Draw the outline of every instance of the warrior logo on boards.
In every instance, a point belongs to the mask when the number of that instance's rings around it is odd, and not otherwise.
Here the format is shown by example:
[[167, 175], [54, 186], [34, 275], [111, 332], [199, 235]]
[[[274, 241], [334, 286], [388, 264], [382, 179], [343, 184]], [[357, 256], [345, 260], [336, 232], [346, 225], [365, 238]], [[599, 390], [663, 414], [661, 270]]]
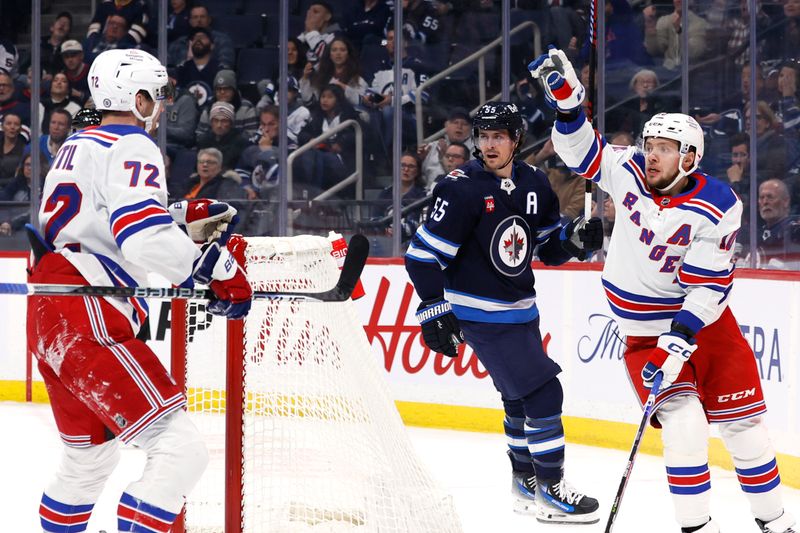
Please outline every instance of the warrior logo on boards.
[[526, 221], [521, 216], [511, 216], [502, 221], [497, 227], [491, 240], [490, 251], [492, 262], [496, 269], [508, 276], [517, 276], [524, 271], [531, 260], [532, 248], [530, 240], [530, 229]]

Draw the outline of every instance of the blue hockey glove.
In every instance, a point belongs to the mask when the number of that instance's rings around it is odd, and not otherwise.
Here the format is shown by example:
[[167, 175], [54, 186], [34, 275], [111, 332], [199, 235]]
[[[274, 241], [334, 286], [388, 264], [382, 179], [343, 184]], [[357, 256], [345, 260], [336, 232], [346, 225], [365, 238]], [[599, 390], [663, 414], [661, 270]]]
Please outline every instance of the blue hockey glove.
[[562, 248], [582, 262], [590, 258], [594, 251], [601, 250], [603, 243], [603, 231], [602, 222], [599, 218], [594, 217], [586, 221], [583, 216], [579, 216], [563, 227], [560, 235]]
[[420, 323], [424, 342], [432, 350], [450, 357], [456, 357], [458, 345], [464, 341], [464, 336], [457, 319], [453, 313], [449, 302], [440, 297], [434, 299], [423, 301], [418, 308], [416, 316]]
[[659, 370], [663, 372], [663, 378], [660, 390], [665, 390], [675, 382], [684, 364], [690, 357], [697, 347], [693, 338], [688, 338], [687, 334], [673, 330], [659, 336], [657, 346], [651, 353], [641, 373], [645, 387], [651, 388], [656, 374]]
[[578, 79], [573, 67], [564, 52], [551, 46], [547, 53], [541, 55], [529, 64], [528, 68], [533, 78], [541, 81], [545, 94], [545, 98], [550, 107], [566, 113], [579, 108], [585, 97], [585, 89]]

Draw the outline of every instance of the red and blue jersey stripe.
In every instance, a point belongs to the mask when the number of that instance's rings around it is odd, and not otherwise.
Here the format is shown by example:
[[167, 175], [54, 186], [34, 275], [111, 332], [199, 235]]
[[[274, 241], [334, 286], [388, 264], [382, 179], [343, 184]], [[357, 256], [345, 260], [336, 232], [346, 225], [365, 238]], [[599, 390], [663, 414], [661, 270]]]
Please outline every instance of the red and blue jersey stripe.
[[698, 466], [674, 467], [667, 466], [666, 469], [669, 489], [672, 494], [685, 495], [697, 495], [710, 490], [711, 487], [710, 474], [708, 463]]
[[118, 528], [120, 532], [151, 533], [165, 533], [169, 531], [177, 515], [155, 506], [147, 503], [126, 493], [123, 493], [118, 507]]
[[666, 319], [672, 319], [681, 309], [684, 301], [684, 297], [668, 297], [664, 298], [639, 295], [620, 289], [603, 278], [602, 282], [605, 289], [607, 299], [612, 310], [619, 317], [632, 320], [643, 321]]
[[119, 140], [120, 136], [106, 132], [97, 128], [93, 128], [89, 129], [84, 129], [77, 132], [69, 137], [68, 141], [79, 140], [89, 140], [108, 148], [112, 147], [115, 142]]
[[767, 410], [766, 405], [764, 400], [759, 400], [746, 405], [730, 409], [712, 410], [707, 410], [707, 415], [709, 422], [715, 423], [730, 422], [741, 420], [765, 414]]
[[55, 500], [43, 493], [39, 510], [40, 520], [43, 530], [48, 533], [79, 533], [87, 530], [88, 524], [94, 505], [95, 504], [72, 505], [63, 503]]
[[690, 286], [696, 287], [701, 286], [720, 292], [725, 293], [729, 290], [733, 282], [733, 277], [734, 267], [724, 270], [715, 271], [698, 267], [684, 263], [678, 271], [677, 279], [680, 286], [686, 288]]
[[771, 491], [780, 485], [780, 477], [776, 460], [774, 458], [765, 464], [751, 468], [735, 468], [742, 490], [747, 493], [763, 493]]
[[113, 212], [110, 218], [110, 225], [112, 233], [117, 244], [121, 248], [126, 239], [144, 229], [159, 225], [167, 225], [172, 224], [173, 220], [168, 211], [154, 199], [148, 199], [138, 203], [122, 207]]

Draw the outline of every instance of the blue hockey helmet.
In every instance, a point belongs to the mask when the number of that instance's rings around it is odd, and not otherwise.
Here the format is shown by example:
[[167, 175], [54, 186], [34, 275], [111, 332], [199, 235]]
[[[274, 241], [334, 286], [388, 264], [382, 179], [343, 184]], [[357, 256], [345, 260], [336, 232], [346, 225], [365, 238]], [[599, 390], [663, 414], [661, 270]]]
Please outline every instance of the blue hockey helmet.
[[478, 145], [478, 138], [480, 130], [507, 130], [510, 137], [517, 143], [513, 153], [515, 157], [524, 143], [525, 131], [525, 126], [523, 118], [516, 104], [509, 102], [497, 101], [486, 103], [479, 108], [472, 120], [473, 130], [473, 139], [475, 147], [473, 154], [477, 159], [482, 159]]

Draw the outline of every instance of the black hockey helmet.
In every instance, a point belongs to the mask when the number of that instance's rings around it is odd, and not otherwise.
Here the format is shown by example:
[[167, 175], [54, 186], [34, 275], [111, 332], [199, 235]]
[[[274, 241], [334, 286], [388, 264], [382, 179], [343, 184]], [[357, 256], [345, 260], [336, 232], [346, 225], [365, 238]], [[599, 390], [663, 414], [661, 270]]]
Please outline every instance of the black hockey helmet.
[[525, 129], [523, 118], [516, 104], [509, 102], [498, 101], [496, 102], [487, 102], [479, 108], [472, 120], [473, 130], [473, 140], [475, 148], [473, 154], [476, 158], [481, 159], [480, 152], [478, 148], [478, 138], [480, 130], [507, 130], [511, 138], [515, 140], [516, 146], [513, 152], [514, 156], [518, 153], [524, 143]]
[[71, 126], [73, 132], [83, 129], [90, 126], [96, 126], [101, 124], [102, 117], [102, 113], [96, 109], [84, 108], [76, 113], [72, 120]]

